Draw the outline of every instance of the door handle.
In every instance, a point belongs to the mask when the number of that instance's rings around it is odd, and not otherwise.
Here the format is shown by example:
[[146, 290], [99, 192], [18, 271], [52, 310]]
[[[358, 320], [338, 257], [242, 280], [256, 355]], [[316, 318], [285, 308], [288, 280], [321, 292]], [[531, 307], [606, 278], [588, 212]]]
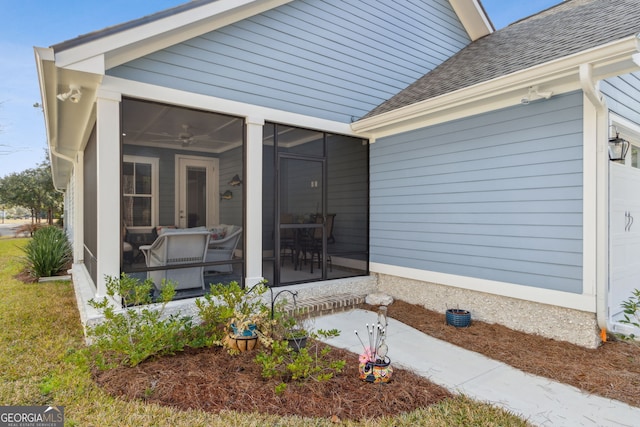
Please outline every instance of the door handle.
[[625, 214], [625, 232], [629, 232], [634, 221], [634, 219], [630, 211], [626, 211]]

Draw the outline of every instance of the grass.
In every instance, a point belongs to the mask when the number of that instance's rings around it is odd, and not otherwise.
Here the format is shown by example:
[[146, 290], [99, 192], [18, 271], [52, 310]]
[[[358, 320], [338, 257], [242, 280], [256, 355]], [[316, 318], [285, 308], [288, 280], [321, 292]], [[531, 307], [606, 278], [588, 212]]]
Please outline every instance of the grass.
[[[108, 395], [92, 381], [90, 364], [83, 351], [84, 340], [71, 283], [66, 281], [26, 284], [14, 278], [22, 269], [21, 250], [29, 239], [0, 239], [0, 367], [0, 405], [60, 405], [65, 407], [65, 425], [70, 426], [261, 426], [335, 426], [330, 420], [306, 419], [231, 412], [214, 414], [198, 411], [182, 411], [141, 402], [128, 402]], [[430, 407], [392, 418], [364, 421], [359, 423], [345, 422], [341, 425], [382, 427], [391, 426], [526, 426], [526, 422], [504, 411], [460, 396]]]

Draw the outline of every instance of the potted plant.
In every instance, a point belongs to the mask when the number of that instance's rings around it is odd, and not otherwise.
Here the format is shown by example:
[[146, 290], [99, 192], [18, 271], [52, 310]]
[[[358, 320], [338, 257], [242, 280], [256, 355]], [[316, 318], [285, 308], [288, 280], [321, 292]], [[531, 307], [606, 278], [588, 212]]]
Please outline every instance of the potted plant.
[[307, 342], [311, 328], [309, 324], [312, 320], [308, 317], [300, 317], [300, 313], [295, 310], [293, 315], [289, 317], [286, 323], [286, 328], [283, 334], [289, 345], [294, 351], [298, 351], [302, 348], [306, 347]]
[[225, 325], [223, 342], [230, 350], [243, 352], [252, 350], [257, 346], [260, 329], [268, 326], [270, 312], [269, 308], [262, 298], [267, 289], [265, 282], [261, 282], [249, 290], [240, 287], [236, 281], [226, 284], [220, 284], [212, 286], [210, 295], [217, 301], [217, 305], [211, 305], [216, 313], [210, 315], [214, 323], [221, 323]]
[[471, 322], [471, 313], [467, 310], [457, 308], [453, 309], [446, 309], [446, 323], [453, 326], [458, 327], [468, 327]]

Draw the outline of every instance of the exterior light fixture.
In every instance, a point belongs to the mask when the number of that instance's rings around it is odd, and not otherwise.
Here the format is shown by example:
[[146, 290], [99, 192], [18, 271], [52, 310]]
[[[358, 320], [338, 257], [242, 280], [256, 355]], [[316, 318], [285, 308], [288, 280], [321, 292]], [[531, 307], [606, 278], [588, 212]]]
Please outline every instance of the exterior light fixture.
[[549, 99], [553, 95], [552, 91], [543, 92], [539, 91], [539, 86], [530, 86], [528, 89], [528, 94], [521, 99], [521, 104], [526, 105], [533, 101], [540, 99]]
[[629, 149], [630, 143], [626, 140], [619, 137], [619, 134], [616, 130], [616, 136], [609, 138], [608, 147], [609, 157], [611, 161], [624, 162], [627, 153]]
[[69, 87], [69, 91], [65, 93], [61, 93], [57, 95], [57, 99], [63, 102], [69, 100], [73, 103], [78, 103], [82, 96], [81, 87], [77, 85], [71, 84]]

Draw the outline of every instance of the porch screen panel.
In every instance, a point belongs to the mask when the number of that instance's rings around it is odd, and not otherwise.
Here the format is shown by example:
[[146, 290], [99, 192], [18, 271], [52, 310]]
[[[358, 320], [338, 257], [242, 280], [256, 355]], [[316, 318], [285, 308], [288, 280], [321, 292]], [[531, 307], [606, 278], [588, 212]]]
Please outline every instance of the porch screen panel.
[[[369, 205], [368, 180], [368, 144], [360, 138], [266, 123], [264, 127], [263, 144], [263, 274], [274, 286], [365, 275], [369, 272], [368, 255]], [[322, 241], [323, 228], [326, 229], [326, 260]], [[326, 264], [326, 271], [322, 271], [321, 264]]]
[[327, 181], [327, 214], [330, 225], [327, 248], [328, 255], [335, 266], [330, 273], [330, 277], [334, 278], [368, 274], [369, 208], [368, 156], [369, 150], [368, 142], [362, 139], [340, 135], [327, 135], [328, 176]]
[[[122, 219], [126, 229], [125, 239], [132, 247], [131, 254], [123, 261], [122, 270], [142, 278], [148, 273], [155, 277], [160, 272], [181, 277], [177, 298], [187, 298], [206, 291], [211, 283], [244, 282], [244, 197], [243, 192], [244, 170], [244, 122], [242, 118], [166, 104], [126, 98], [122, 101]], [[189, 257], [189, 264], [176, 264], [175, 254], [167, 255], [165, 270], [149, 264], [151, 257], [144, 257], [144, 250], [156, 250], [164, 239], [158, 239], [168, 229], [174, 234], [189, 234], [188, 228], [203, 227], [211, 231], [211, 244], [203, 249], [206, 266], [202, 266], [202, 258]], [[199, 277], [204, 277], [204, 290]], [[205, 273], [196, 273], [199, 268]]]
[[83, 241], [84, 253], [84, 263], [95, 286], [97, 279], [97, 177], [97, 155], [95, 127], [86, 146], [83, 158], [83, 170], [84, 168], [83, 181], [84, 190], [83, 197], [83, 211], [84, 243]]

